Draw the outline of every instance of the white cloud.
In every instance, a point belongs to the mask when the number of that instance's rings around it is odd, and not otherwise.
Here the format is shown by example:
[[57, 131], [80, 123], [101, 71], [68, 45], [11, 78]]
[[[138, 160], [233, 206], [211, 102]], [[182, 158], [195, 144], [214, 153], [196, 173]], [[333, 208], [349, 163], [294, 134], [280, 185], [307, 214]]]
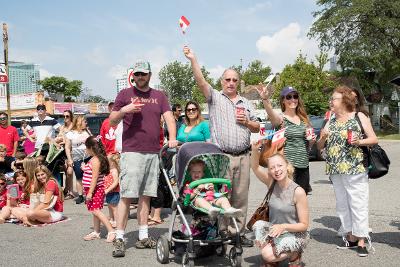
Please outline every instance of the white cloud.
[[42, 79], [47, 78], [53, 76], [55, 76], [55, 74], [51, 73], [45, 69], [41, 68], [39, 69], [40, 77], [41, 81]]
[[278, 72], [282, 70], [285, 65], [293, 63], [301, 50], [303, 55], [307, 55], [307, 59], [313, 59], [315, 55], [319, 53], [317, 41], [308, 39], [305, 32], [301, 28], [299, 24], [294, 22], [283, 28], [274, 34], [262, 36], [257, 40], [256, 45], [259, 53], [263, 56], [262, 59], [266, 65], [271, 66], [274, 72]]
[[222, 74], [226, 68], [220, 65], [218, 65], [212, 68], [207, 69], [210, 73], [210, 77], [214, 79], [215, 80], [219, 79], [222, 75]]

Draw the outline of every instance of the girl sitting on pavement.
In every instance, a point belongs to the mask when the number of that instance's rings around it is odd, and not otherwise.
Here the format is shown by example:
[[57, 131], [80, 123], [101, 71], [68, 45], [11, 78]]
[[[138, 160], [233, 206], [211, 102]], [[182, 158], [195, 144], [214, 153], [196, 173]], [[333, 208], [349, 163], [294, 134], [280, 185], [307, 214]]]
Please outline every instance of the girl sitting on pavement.
[[105, 191], [104, 186], [104, 176], [110, 172], [110, 167], [101, 139], [91, 136], [85, 140], [86, 154], [91, 157], [87, 163], [83, 162], [81, 167], [83, 172], [83, 178], [82, 183], [86, 196], [86, 203], [88, 211], [93, 214], [93, 229], [95, 230], [82, 238], [86, 241], [100, 239], [100, 224], [102, 223], [106, 227], [108, 232], [106, 242], [112, 242], [115, 238], [115, 233], [111, 224], [107, 217], [101, 210], [103, 209]]
[[35, 184], [34, 189], [32, 193], [44, 195], [44, 198], [40, 200], [36, 207], [32, 207], [28, 210], [27, 215], [27, 219], [26, 224], [29, 226], [36, 223], [51, 223], [59, 221], [63, 218], [63, 195], [62, 190], [59, 185], [56, 179], [52, 175], [50, 171], [47, 167], [43, 165], [39, 165], [35, 170]]
[[7, 185], [7, 181], [4, 175], [5, 174], [0, 173], [0, 210], [4, 207], [6, 206], [7, 202], [7, 191], [6, 187]]
[[[199, 208], [206, 209], [211, 217], [215, 217], [221, 212], [221, 208], [224, 209], [224, 213], [226, 216], [237, 217], [243, 216], [242, 210], [232, 207], [229, 201], [226, 197], [222, 195], [218, 197], [215, 196], [215, 192], [214, 187], [212, 183], [206, 184], [201, 184], [196, 187], [191, 194], [190, 198], [192, 205]], [[188, 169], [191, 177], [191, 181], [195, 181], [200, 179], [204, 177], [205, 162], [199, 159], [195, 159], [190, 162]], [[212, 200], [207, 198], [207, 192], [204, 191], [212, 192], [214, 196]], [[187, 185], [187, 187], [185, 190], [190, 190]]]
[[106, 202], [108, 205], [110, 222], [113, 228], [117, 227], [116, 226], [117, 210], [117, 206], [119, 202], [120, 198], [119, 191], [119, 154], [113, 154], [108, 156], [108, 160], [110, 167], [110, 173], [104, 178], [105, 188]]
[[28, 210], [29, 206], [29, 193], [30, 188], [27, 184], [27, 176], [25, 172], [20, 170], [14, 173], [14, 184], [17, 184], [19, 188], [18, 189], [19, 195], [15, 197], [11, 196], [9, 192], [7, 195], [7, 205], [1, 210], [0, 217], [0, 224], [4, 223], [7, 219], [11, 218], [15, 218], [21, 221], [26, 220], [26, 214]]

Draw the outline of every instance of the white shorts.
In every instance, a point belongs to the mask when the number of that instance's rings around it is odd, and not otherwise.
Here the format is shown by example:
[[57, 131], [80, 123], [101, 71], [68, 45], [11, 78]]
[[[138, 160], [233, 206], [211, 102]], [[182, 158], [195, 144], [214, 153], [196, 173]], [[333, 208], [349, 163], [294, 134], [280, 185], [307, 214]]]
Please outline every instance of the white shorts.
[[60, 221], [63, 217], [63, 213], [62, 212], [58, 212], [53, 209], [49, 210], [49, 212], [51, 217], [51, 221], [54, 222]]

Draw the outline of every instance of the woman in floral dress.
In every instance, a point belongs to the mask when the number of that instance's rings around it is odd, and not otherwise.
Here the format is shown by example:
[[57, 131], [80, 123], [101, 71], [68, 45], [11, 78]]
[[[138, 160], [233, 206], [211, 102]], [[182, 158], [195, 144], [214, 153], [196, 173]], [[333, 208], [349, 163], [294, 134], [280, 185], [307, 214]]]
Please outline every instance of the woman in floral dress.
[[[343, 249], [356, 248], [359, 256], [364, 257], [368, 255], [368, 251], [365, 245], [365, 239], [370, 243], [368, 220], [368, 204], [369, 196], [368, 173], [368, 164], [364, 160], [364, 156], [362, 146], [370, 146], [377, 143], [377, 138], [373, 130], [370, 120], [364, 113], [355, 111], [355, 107], [356, 99], [350, 88], [343, 86], [339, 86], [334, 91], [330, 101], [330, 107], [335, 115], [325, 126], [321, 131], [318, 147], [322, 149], [326, 143], [327, 158], [326, 159], [326, 171], [332, 181], [336, 198], [336, 209], [342, 225], [340, 233], [343, 237], [344, 243], [336, 248]], [[364, 137], [362, 133], [361, 125], [364, 130]]]

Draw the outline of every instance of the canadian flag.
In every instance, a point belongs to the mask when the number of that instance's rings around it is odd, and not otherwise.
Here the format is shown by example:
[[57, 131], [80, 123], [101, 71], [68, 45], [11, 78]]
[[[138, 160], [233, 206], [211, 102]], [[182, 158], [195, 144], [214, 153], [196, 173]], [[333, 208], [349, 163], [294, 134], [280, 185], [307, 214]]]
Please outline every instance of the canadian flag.
[[183, 34], [185, 34], [187, 28], [190, 24], [190, 23], [186, 17], [185, 16], [181, 16], [181, 18], [179, 20], [179, 24], [182, 30]]
[[283, 142], [285, 139], [284, 134], [285, 136], [286, 127], [278, 131], [276, 131], [272, 139], [272, 143], [274, 143]]
[[332, 115], [332, 111], [328, 110], [325, 114], [325, 116], [324, 120], [330, 121], [328, 120], [330, 120]]

